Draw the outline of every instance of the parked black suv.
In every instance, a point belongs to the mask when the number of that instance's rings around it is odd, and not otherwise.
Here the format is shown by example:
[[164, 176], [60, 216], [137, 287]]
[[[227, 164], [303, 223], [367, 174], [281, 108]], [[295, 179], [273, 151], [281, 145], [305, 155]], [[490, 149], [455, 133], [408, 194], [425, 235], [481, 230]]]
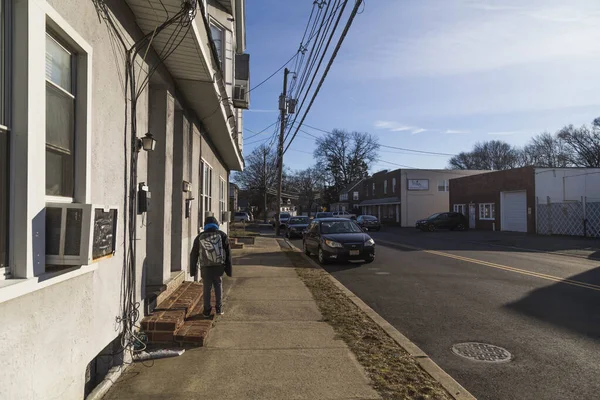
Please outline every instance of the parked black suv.
[[463, 231], [468, 229], [468, 219], [462, 214], [454, 212], [446, 212], [444, 213], [436, 213], [425, 219], [417, 221], [416, 228], [425, 231], [429, 231], [431, 232], [440, 229], [459, 230]]

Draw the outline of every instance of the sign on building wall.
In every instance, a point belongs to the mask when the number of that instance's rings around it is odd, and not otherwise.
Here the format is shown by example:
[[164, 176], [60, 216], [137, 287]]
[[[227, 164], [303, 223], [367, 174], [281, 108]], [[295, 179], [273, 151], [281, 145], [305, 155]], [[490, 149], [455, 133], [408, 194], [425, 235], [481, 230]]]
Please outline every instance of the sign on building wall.
[[427, 179], [408, 179], [408, 183], [407, 186], [408, 190], [425, 190], [423, 191], [429, 190], [429, 180]]

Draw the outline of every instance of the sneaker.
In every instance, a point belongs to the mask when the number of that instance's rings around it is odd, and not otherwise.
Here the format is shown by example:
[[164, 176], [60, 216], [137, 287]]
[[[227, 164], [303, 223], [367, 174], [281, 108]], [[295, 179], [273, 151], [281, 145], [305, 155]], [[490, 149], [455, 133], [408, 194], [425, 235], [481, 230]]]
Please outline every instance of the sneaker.
[[223, 315], [224, 313], [222, 309], [222, 307], [218, 307], [217, 309], [216, 307], [216, 314], [219, 315]]
[[211, 310], [205, 311], [207, 310], [203, 311], [203, 317], [206, 319], [210, 319], [211, 317]]

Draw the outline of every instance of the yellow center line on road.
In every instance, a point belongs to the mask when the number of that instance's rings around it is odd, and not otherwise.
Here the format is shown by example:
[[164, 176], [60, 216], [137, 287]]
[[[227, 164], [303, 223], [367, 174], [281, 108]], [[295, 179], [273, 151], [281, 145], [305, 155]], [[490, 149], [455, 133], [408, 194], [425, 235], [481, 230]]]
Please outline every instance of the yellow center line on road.
[[535, 272], [494, 263], [471, 258], [456, 255], [444, 252], [419, 248], [413, 246], [378, 240], [384, 244], [395, 245], [415, 250], [418, 250], [427, 253], [444, 257], [472, 263], [521, 274], [557, 282], [588, 289], [600, 292], [600, 286], [598, 285], [582, 282], [541, 273]]

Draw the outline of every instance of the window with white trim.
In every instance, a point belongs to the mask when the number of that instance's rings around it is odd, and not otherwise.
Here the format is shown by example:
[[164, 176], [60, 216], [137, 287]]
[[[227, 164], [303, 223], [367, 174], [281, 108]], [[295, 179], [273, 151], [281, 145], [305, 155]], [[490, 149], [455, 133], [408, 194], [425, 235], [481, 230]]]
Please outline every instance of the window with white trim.
[[[225, 203], [225, 181], [221, 176], [220, 179], [219, 200], [219, 212], [220, 214], [219, 219], [222, 219], [223, 214], [226, 210]], [[227, 222], [225, 221], [220, 221], [223, 222]]]
[[465, 204], [454, 204], [453, 209], [454, 212], [460, 213], [465, 216], [467, 216], [467, 205]]
[[387, 179], [385, 180], [384, 181], [383, 190], [384, 194], [387, 194], [387, 187], [388, 183]]
[[495, 220], [495, 204], [493, 203], [485, 203], [483, 204], [479, 204], [479, 219], [482, 220]]
[[438, 192], [448, 192], [449, 190], [449, 181], [447, 180], [442, 180], [438, 182]]
[[211, 34], [216, 48], [219, 61], [224, 77], [225, 75], [225, 29], [220, 26], [216, 25], [215, 23], [211, 22], [210, 24]]
[[394, 179], [393, 177], [392, 182], [392, 193], [396, 193], [397, 182], [395, 177]]
[[358, 191], [354, 191], [353, 194], [353, 201], [358, 201], [359, 199], [359, 193]]
[[203, 212], [202, 218], [203, 220], [207, 217], [207, 213], [212, 211], [212, 179], [213, 171], [212, 167], [208, 164], [202, 160], [202, 175], [203, 173], [202, 181], [202, 185], [201, 198], [203, 206], [202, 210]]
[[46, 38], [46, 195], [74, 198], [75, 159], [74, 149], [75, 143], [75, 55], [48, 32]]

